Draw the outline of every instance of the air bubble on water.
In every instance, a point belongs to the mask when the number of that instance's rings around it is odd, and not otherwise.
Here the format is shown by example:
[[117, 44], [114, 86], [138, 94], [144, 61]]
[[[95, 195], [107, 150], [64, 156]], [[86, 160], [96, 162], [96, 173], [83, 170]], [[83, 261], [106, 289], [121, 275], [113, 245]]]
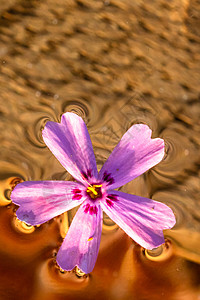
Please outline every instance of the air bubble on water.
[[58, 24], [58, 20], [57, 19], [53, 19], [52, 22], [52, 24], [57, 25]]
[[56, 100], [59, 99], [59, 95], [57, 94], [55, 94], [53, 98]]
[[188, 156], [189, 154], [189, 150], [187, 149], [186, 148], [184, 152], [185, 156]]
[[27, 66], [30, 70], [31, 69], [33, 65], [32, 63], [28, 63]]
[[185, 93], [182, 97], [183, 100], [188, 100], [188, 95], [186, 94]]
[[110, 0], [104, 0], [104, 5], [108, 6], [110, 4]]
[[35, 95], [36, 97], [40, 97], [41, 96], [41, 92], [40, 91], [36, 91]]
[[23, 168], [28, 170], [28, 166], [27, 163], [23, 162], [21, 164]]

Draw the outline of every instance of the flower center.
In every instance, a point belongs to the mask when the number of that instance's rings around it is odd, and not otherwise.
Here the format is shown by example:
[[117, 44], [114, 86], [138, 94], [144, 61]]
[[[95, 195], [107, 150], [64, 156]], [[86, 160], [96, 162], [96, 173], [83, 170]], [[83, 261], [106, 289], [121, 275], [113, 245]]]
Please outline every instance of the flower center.
[[88, 185], [87, 191], [86, 191], [92, 200], [93, 199], [100, 198], [102, 195], [101, 189], [102, 185], [90, 185], [89, 187]]

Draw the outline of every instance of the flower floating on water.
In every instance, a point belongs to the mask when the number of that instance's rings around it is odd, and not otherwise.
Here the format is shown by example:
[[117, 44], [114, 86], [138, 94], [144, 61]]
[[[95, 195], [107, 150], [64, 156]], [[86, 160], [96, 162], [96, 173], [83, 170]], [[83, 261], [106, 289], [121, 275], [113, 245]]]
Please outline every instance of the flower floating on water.
[[133, 125], [124, 135], [98, 174], [92, 145], [87, 128], [82, 118], [73, 113], [68, 112], [62, 115], [61, 124], [48, 121], [42, 133], [44, 141], [49, 148], [66, 170], [75, 178], [77, 182], [67, 181], [29, 181], [17, 184], [11, 195], [12, 202], [20, 206], [17, 212], [17, 218], [31, 225], [38, 225], [81, 204], [74, 218], [67, 234], [57, 254], [57, 263], [63, 270], [71, 270], [76, 266], [87, 274], [93, 270], [97, 257], [100, 243], [102, 227], [102, 217], [103, 211], [115, 222], [135, 241], [146, 249], [152, 249], [164, 243], [163, 229], [168, 229], [173, 227], [175, 223], [175, 218], [171, 209], [164, 204], [150, 199], [121, 192], [113, 189], [118, 188], [137, 177], [161, 161], [164, 155], [164, 140], [157, 138], [151, 140], [151, 131], [147, 125], [139, 124]]

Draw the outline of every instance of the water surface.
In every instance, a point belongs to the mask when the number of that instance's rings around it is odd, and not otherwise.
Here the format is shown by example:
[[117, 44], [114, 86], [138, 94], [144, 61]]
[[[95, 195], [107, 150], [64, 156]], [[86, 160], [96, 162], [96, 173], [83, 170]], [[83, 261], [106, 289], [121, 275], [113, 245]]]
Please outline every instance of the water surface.
[[[0, 138], [1, 143], [0, 166], [0, 299], [5, 300], [29, 299], [34, 300], [92, 299], [183, 300], [200, 300], [200, 154], [200, 96], [199, 78], [200, 80], [198, 13], [200, 8], [197, 1], [140, 1], [136, 2], [128, 0], [93, 1], [83, 0], [6, 1], [2, 0], [0, 6]], [[164, 161], [120, 189], [125, 192], [152, 198], [168, 205], [174, 210], [177, 222], [173, 229], [165, 231], [166, 244], [148, 252], [132, 240], [105, 215], [99, 255], [94, 271], [87, 276], [77, 271], [69, 272], [62, 272], [56, 264], [55, 257], [75, 213], [75, 209], [37, 227], [29, 226], [17, 219], [15, 215], [17, 207], [10, 202], [11, 189], [18, 183], [25, 180], [72, 180], [71, 175], [67, 173], [47, 148], [43, 141], [41, 133], [47, 120], [59, 122], [62, 114], [67, 111], [78, 113], [85, 121], [91, 136], [99, 170], [127, 129], [135, 123], [146, 123], [152, 130], [152, 136], [164, 138], [166, 144]]]

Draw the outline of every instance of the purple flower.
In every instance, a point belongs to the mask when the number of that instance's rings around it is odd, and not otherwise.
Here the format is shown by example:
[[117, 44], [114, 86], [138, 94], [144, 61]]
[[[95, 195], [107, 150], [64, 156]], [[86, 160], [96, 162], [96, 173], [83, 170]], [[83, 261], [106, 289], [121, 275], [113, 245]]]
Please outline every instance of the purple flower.
[[168, 229], [173, 227], [175, 223], [175, 218], [171, 209], [162, 203], [149, 199], [125, 193], [115, 190], [143, 173], [161, 161], [164, 154], [164, 140], [157, 138], [151, 140], [151, 131], [147, 125], [139, 124], [133, 125], [123, 136], [98, 174], [92, 145], [86, 125], [80, 117], [73, 113], [68, 112], [62, 115], [61, 123], [47, 122], [43, 132], [43, 138], [46, 144], [66, 170], [75, 178], [78, 182], [64, 181], [29, 181], [17, 184], [10, 197], [14, 203], [20, 206], [17, 212], [17, 218], [31, 225], [41, 224], [56, 216], [81, 204], [74, 218], [67, 234], [57, 255], [57, 263], [63, 270], [71, 270], [76, 266], [87, 274], [93, 270], [97, 257], [100, 243], [102, 227], [102, 210], [115, 222], [135, 241], [143, 247], [149, 249], [155, 248], [164, 243], [163, 229]]

